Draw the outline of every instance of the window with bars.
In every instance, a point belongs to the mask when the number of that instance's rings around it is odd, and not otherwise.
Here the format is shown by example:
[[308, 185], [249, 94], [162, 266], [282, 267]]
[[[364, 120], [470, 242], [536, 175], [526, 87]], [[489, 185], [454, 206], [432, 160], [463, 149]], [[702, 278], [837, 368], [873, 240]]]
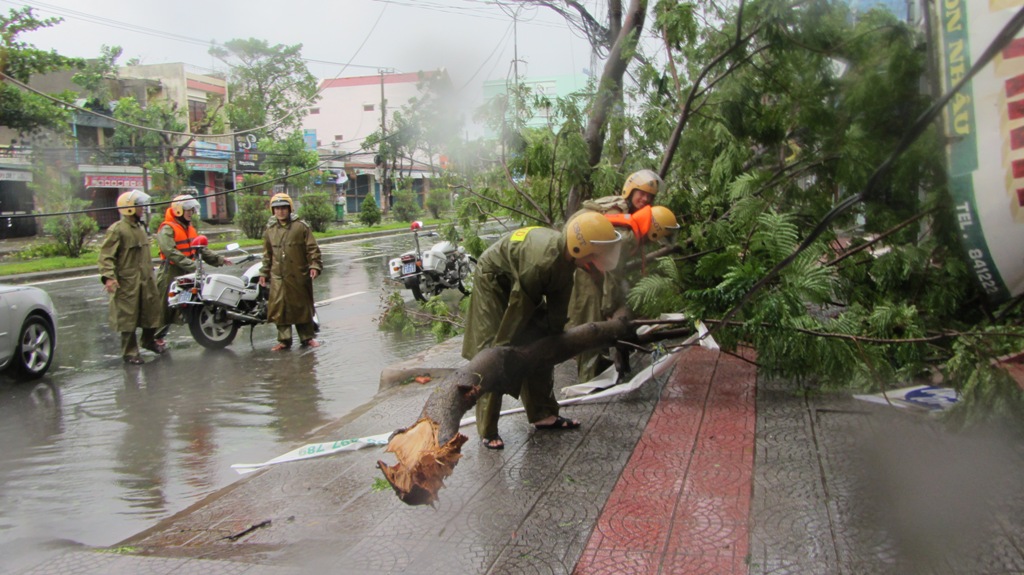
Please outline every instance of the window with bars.
[[190, 131], [195, 132], [201, 123], [205, 120], [207, 108], [206, 101], [190, 100], [188, 102], [188, 107]]

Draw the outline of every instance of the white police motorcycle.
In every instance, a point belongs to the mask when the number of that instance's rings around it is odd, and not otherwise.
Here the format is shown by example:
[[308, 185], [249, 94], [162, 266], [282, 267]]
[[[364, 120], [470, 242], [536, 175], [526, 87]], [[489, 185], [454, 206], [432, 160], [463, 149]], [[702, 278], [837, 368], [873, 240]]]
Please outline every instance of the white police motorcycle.
[[[179, 310], [193, 337], [203, 347], [211, 349], [222, 349], [232, 343], [240, 327], [261, 325], [268, 322], [267, 307], [270, 287], [260, 287], [259, 281], [262, 256], [250, 253], [240, 248], [238, 242], [225, 246], [228, 251], [240, 251], [247, 256], [234, 263], [243, 264], [256, 260], [240, 277], [222, 273], [207, 273], [201, 257], [195, 257], [197, 268], [195, 273], [179, 276], [171, 282], [168, 292], [168, 306]], [[205, 236], [198, 236], [192, 240], [192, 247], [198, 250], [207, 249], [208, 241]], [[315, 311], [313, 316], [314, 324], [319, 329], [319, 321]]]
[[[439, 241], [426, 250], [420, 250], [419, 231], [422, 227], [422, 222], [414, 221], [410, 226], [413, 233], [415, 249], [389, 260], [388, 267], [390, 279], [403, 283], [410, 290], [417, 301], [427, 301], [430, 297], [438, 295], [445, 289], [457, 289], [467, 296], [471, 292], [472, 276], [476, 266], [476, 260], [465, 252], [465, 248], [449, 241]], [[429, 232], [428, 236], [437, 236], [435, 232]]]

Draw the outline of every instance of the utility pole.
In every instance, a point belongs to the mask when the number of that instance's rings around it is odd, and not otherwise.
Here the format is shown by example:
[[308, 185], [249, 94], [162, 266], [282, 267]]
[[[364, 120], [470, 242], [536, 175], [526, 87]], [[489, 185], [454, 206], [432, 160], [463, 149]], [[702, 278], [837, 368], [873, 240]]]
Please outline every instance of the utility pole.
[[387, 135], [386, 130], [386, 102], [384, 86], [384, 77], [386, 73], [390, 73], [388, 69], [379, 69], [380, 79], [381, 103], [381, 141], [378, 150], [378, 154], [381, 164], [381, 209], [383, 214], [388, 214], [390, 206], [390, 187], [388, 178], [387, 159], [385, 152], [387, 146], [386, 139]]
[[514, 40], [514, 59], [513, 63], [514, 75], [514, 85], [518, 96], [519, 77], [518, 68], [518, 47], [517, 36], [518, 8], [513, 16]]

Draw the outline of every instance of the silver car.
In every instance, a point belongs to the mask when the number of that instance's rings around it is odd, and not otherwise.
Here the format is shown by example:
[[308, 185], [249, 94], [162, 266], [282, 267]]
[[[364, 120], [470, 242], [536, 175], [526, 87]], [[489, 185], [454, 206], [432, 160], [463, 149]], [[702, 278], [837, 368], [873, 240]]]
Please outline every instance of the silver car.
[[50, 368], [56, 348], [57, 314], [50, 297], [46, 292], [38, 288], [26, 286], [0, 285], [0, 368], [21, 379], [35, 379], [41, 377]]

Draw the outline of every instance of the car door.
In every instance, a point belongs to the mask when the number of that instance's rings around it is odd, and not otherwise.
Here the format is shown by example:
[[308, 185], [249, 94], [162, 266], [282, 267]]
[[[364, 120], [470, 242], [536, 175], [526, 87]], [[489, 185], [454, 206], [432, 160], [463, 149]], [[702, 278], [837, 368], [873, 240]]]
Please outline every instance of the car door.
[[4, 293], [0, 293], [0, 366], [6, 366], [14, 352], [14, 348], [17, 344], [18, 332], [21, 326], [19, 325], [12, 325], [12, 314], [9, 308], [10, 304], [10, 297]]

